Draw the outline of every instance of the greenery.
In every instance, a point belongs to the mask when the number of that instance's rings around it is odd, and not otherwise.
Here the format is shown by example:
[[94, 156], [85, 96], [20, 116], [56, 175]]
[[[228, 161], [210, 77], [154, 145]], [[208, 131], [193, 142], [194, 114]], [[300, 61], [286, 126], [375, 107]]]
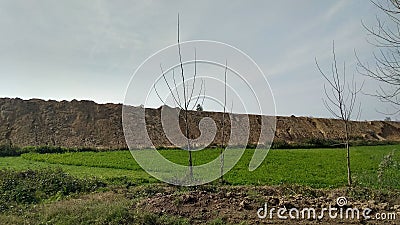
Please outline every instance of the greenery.
[[79, 152], [97, 152], [106, 151], [121, 150], [119, 149], [102, 149], [86, 147], [74, 148], [68, 148], [57, 146], [51, 146], [47, 145], [41, 146], [31, 146], [21, 147], [23, 148], [13, 146], [5, 145], [1, 145], [0, 148], [0, 157], [11, 156], [19, 156], [25, 153], [38, 153], [42, 154], [49, 153], [58, 153]]
[[[30, 205], [18, 205], [4, 212], [0, 212], [0, 218], [1, 224], [66, 224], [106, 224], [110, 225], [123, 224], [158, 224], [177, 225], [192, 224], [195, 222], [203, 224], [230, 224], [226, 215], [217, 215], [205, 217], [200, 222], [198, 216], [202, 214], [194, 214], [193, 217], [181, 217], [177, 214], [167, 212], [163, 213], [146, 208], [147, 202], [164, 194], [172, 194], [176, 199], [180, 199], [184, 196], [191, 192], [198, 193], [205, 191], [211, 195], [217, 196], [221, 193], [234, 192], [240, 193], [250, 199], [258, 199], [260, 207], [266, 199], [261, 196], [279, 193], [280, 196], [290, 196], [297, 195], [306, 196], [317, 199], [334, 193], [350, 197], [355, 200], [366, 201], [373, 200], [379, 202], [386, 202], [392, 199], [399, 199], [400, 192], [396, 191], [384, 191], [366, 188], [343, 188], [336, 190], [322, 190], [296, 185], [283, 185], [264, 188], [250, 187], [238, 187], [226, 186], [206, 185], [195, 187], [173, 187], [161, 184], [154, 185], [143, 185], [130, 188], [110, 187], [105, 191], [100, 191], [88, 194], [80, 194], [72, 197], [59, 200], [53, 200], [38, 204]], [[243, 212], [238, 211], [239, 214]]]
[[78, 179], [64, 172], [60, 169], [46, 169], [21, 171], [5, 170], [0, 170], [0, 211], [6, 210], [18, 204], [27, 204], [38, 203], [50, 199], [55, 199], [64, 197], [74, 193], [91, 192], [105, 186], [105, 183], [95, 178], [90, 178]]
[[35, 207], [17, 207], [13, 210], [10, 210], [5, 213], [0, 213], [0, 218], [1, 224], [19, 224], [23, 225], [28, 224], [56, 224], [60, 225], [81, 224], [87, 225], [91, 224], [98, 225], [102, 224], [113, 225], [126, 224], [139, 225], [143, 224], [154, 225], [172, 225], [189, 224], [186, 219], [165, 215], [160, 216], [149, 212], [141, 212], [131, 207], [137, 199], [131, 199], [119, 194], [108, 192], [101, 192], [88, 195], [83, 195], [78, 199], [69, 199], [43, 204], [35, 205]]
[[[166, 190], [171, 190], [169, 186], [152, 184], [158, 181], [148, 175], [134, 160], [129, 151], [50, 153], [25, 153], [18, 157], [0, 157], [0, 190], [0, 221], [4, 224], [191, 224], [190, 220], [166, 214], [156, 214], [136, 207], [137, 203], [146, 198], [158, 195]], [[346, 186], [346, 167], [345, 163], [346, 151], [338, 148], [329, 149], [294, 149], [270, 150], [265, 160], [258, 169], [252, 172], [248, 171], [248, 165], [253, 154], [254, 149], [247, 149], [236, 166], [224, 176], [227, 182], [233, 185], [269, 185], [283, 195], [297, 193], [313, 197], [320, 197], [322, 192], [318, 188], [338, 188]], [[346, 196], [367, 201], [371, 199], [389, 199], [397, 196], [400, 188], [400, 145], [387, 145], [383, 146], [357, 146], [351, 149], [355, 187], [343, 189]], [[194, 164], [200, 165], [218, 157], [220, 149], [208, 149], [193, 152]], [[174, 194], [181, 195], [194, 190], [210, 193], [219, 193], [222, 186], [210, 184], [197, 187], [176, 187]], [[187, 161], [185, 151], [179, 150], [159, 150], [165, 157], [174, 162], [183, 164]], [[227, 224], [223, 217], [209, 220], [207, 224]], [[249, 198], [257, 199], [260, 194], [256, 190], [248, 189]]]
[[[346, 185], [346, 167], [345, 162], [346, 152], [342, 149], [336, 148], [332, 149], [322, 149], [270, 150], [265, 160], [258, 169], [252, 172], [248, 171], [248, 165], [255, 150], [250, 149], [246, 150], [239, 162], [232, 170], [225, 175], [227, 182], [234, 185], [269, 185], [296, 184], [319, 188], [334, 188]], [[139, 185], [143, 183], [159, 182], [143, 171], [134, 160], [129, 151], [113, 151], [111, 152], [74, 152], [58, 154], [48, 154], [28, 153], [18, 157], [6, 157], [0, 158], [0, 167], [4, 167], [19, 170], [25, 170], [29, 168], [39, 168], [48, 166], [59, 167], [69, 173], [80, 177], [93, 176], [105, 179], [109, 182], [131, 185]], [[384, 169], [386, 176], [390, 173], [391, 179], [382, 179], [382, 182], [378, 182], [378, 171], [381, 163], [385, 156], [392, 152], [391, 161], [400, 162], [399, 145], [388, 145], [384, 146], [356, 146], [351, 150], [354, 178], [359, 185], [370, 187], [384, 186], [394, 188], [400, 188], [400, 174], [397, 166], [390, 166]], [[219, 156], [219, 149], [208, 149], [200, 151], [193, 152], [194, 165], [203, 164]], [[159, 150], [168, 160], [185, 165], [186, 161], [186, 152], [181, 150]]]
[[[41, 146], [31, 146], [19, 147], [7, 145], [0, 145], [0, 157], [15, 156], [19, 156], [26, 153], [38, 153], [42, 154], [51, 153], [62, 153], [85, 152], [101, 152], [118, 151], [124, 149], [104, 149], [85, 147], [68, 148], [64, 147], [47, 145]], [[333, 140], [321, 138], [312, 138], [311, 139], [307, 139], [295, 143], [291, 143], [284, 140], [279, 140], [275, 139], [271, 147], [273, 149], [298, 149], [321, 148], [339, 148], [343, 147], [343, 143], [337, 140]], [[388, 145], [395, 145], [400, 143], [395, 141], [377, 141], [365, 140], [355, 137], [354, 136], [350, 142], [351, 146], [365, 146]], [[246, 147], [249, 149], [255, 149], [258, 145], [248, 144]], [[159, 147], [158, 150], [173, 150], [175, 149]]]
[[54, 168], [52, 169], [60, 168], [64, 171], [81, 178], [94, 176], [100, 179], [102, 179], [110, 183], [122, 184], [129, 183], [133, 182], [138, 184], [156, 182], [156, 179], [147, 174], [145, 171], [132, 171], [124, 169], [118, 169], [102, 167], [78, 166], [74, 165], [58, 164], [54, 164], [46, 162], [35, 161], [23, 158], [24, 157], [0, 157], [0, 168], [5, 168], [22, 171], [29, 169]]
[[[341, 141], [321, 138], [320, 138], [314, 138], [310, 139], [306, 139], [302, 141], [294, 143], [290, 143], [284, 140], [277, 140], [275, 139], [271, 147], [273, 149], [299, 149], [322, 148], [344, 148], [345, 144]], [[399, 143], [400, 142], [392, 141], [381, 141], [365, 140], [354, 137], [349, 142], [350, 146], [366, 146], [389, 145], [398, 145]]]
[[392, 150], [394, 151], [388, 153], [387, 155], [383, 156], [382, 160], [379, 164], [377, 169], [373, 175], [366, 173], [359, 173], [359, 185], [367, 186], [376, 188], [380, 188], [389, 189], [394, 187], [399, 188], [400, 178], [399, 174], [400, 168], [400, 161], [398, 155], [394, 154], [399, 151]]
[[13, 147], [9, 145], [1, 145], [0, 148], [0, 157], [9, 156], [17, 156], [21, 154], [19, 151], [19, 149], [15, 147]]

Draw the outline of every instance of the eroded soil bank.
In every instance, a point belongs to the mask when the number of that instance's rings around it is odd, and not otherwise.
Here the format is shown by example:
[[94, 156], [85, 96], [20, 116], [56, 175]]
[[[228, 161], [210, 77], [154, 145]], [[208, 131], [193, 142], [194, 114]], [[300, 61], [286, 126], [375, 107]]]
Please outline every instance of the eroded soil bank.
[[[71, 148], [127, 149], [126, 143], [122, 126], [122, 104], [98, 104], [92, 101], [46, 101], [38, 99], [24, 100], [20, 99], [0, 98], [0, 145], [21, 147], [30, 146], [57, 146]], [[318, 145], [328, 141], [340, 141], [344, 138], [342, 121], [332, 119], [301, 117], [285, 117], [277, 116], [276, 121], [276, 131], [273, 135], [276, 143], [300, 145], [305, 144]], [[371, 141], [375, 142], [400, 141], [400, 122], [382, 121], [365, 121], [357, 122], [353, 121], [351, 125], [351, 138], [355, 141], [367, 142]], [[270, 122], [271, 117], [255, 115], [233, 114], [231, 116], [225, 115], [226, 135], [230, 136], [230, 122], [242, 125], [249, 118], [249, 136], [243, 137], [248, 132], [240, 132], [233, 137], [225, 137], [233, 144], [242, 139], [248, 140], [248, 146], [253, 146], [257, 144], [265, 144], [266, 140], [264, 136], [260, 138], [260, 124], [264, 121]], [[192, 140], [200, 136], [199, 124], [203, 118], [208, 117], [214, 121], [217, 130], [214, 134], [213, 129], [202, 129], [202, 135], [213, 137], [210, 145], [207, 140], [207, 145], [212, 146], [220, 145], [222, 138], [222, 114], [215, 112], [206, 112], [190, 111], [189, 121]], [[164, 133], [161, 121], [161, 108], [157, 109], [145, 109], [147, 133], [140, 128], [137, 135], [148, 134], [152, 144], [157, 147], [174, 147]], [[131, 107], [133, 113], [145, 110], [140, 107]], [[142, 144], [137, 148], [149, 147]], [[165, 107], [169, 110], [176, 110], [171, 108]], [[180, 123], [182, 129], [183, 123]]]

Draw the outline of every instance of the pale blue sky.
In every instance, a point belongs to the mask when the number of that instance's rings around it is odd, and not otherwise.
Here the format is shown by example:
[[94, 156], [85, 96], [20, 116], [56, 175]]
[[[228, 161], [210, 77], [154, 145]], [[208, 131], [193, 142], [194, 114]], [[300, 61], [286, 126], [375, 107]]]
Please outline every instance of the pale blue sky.
[[[287, 115], [325, 117], [332, 117], [322, 104], [323, 80], [316, 68], [314, 58], [317, 57], [322, 67], [327, 69], [331, 59], [332, 41], [335, 40], [337, 57], [340, 63], [346, 60], [347, 74], [355, 74], [358, 79], [365, 80], [365, 92], [372, 92], [377, 88], [377, 83], [355, 73], [354, 49], [358, 52], [362, 60], [369, 61], [375, 48], [367, 42], [367, 33], [361, 25], [361, 21], [371, 26], [376, 24], [375, 17], [382, 14], [367, 0], [336, 0], [222, 1], [82, 1], [45, 1], [3, 0], [0, 3], [0, 97], [36, 98], [62, 100], [83, 99], [93, 100], [99, 103], [122, 103], [127, 85], [134, 71], [148, 56], [161, 49], [176, 42], [176, 16], [179, 12], [181, 16], [181, 37], [183, 41], [198, 39], [214, 40], [227, 43], [240, 49], [253, 58], [266, 75], [274, 93], [278, 115]], [[363, 109], [361, 119], [382, 119], [386, 116], [375, 111], [384, 111], [390, 107], [369, 96], [360, 96]]]

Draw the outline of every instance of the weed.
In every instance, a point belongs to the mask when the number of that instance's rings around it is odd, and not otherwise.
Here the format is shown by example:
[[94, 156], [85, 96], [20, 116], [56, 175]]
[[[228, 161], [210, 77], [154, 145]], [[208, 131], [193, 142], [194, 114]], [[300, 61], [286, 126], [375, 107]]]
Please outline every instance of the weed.
[[0, 212], [18, 204], [36, 204], [49, 199], [56, 200], [60, 199], [71, 194], [85, 192], [91, 192], [105, 186], [106, 184], [94, 178], [88, 178], [78, 179], [64, 172], [60, 169], [42, 169], [38, 170], [28, 170], [24, 171], [0, 170]]

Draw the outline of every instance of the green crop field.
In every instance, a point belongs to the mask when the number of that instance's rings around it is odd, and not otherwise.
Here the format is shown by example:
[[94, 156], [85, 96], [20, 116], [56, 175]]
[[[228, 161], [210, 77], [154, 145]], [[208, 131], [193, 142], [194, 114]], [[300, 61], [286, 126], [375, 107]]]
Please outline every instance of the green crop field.
[[[297, 184], [320, 188], [332, 188], [346, 185], [346, 151], [342, 149], [307, 149], [285, 150], [270, 150], [266, 158], [260, 167], [254, 171], [248, 171], [248, 164], [255, 150], [248, 149], [234, 168], [225, 175], [225, 180], [234, 185], [264, 185]], [[108, 180], [128, 179], [137, 184], [159, 182], [144, 171], [135, 161], [129, 151], [112, 151], [108, 152], [84, 152], [44, 154], [28, 153], [18, 157], [0, 157], [0, 168], [9, 168], [17, 170], [33, 169], [47, 167], [60, 167], [68, 173], [81, 177], [96, 177]], [[400, 145], [387, 145], [385, 146], [368, 146], [352, 147], [351, 153], [353, 176], [358, 185], [370, 187], [388, 186], [392, 188], [400, 188]], [[195, 164], [201, 164], [210, 161], [219, 156], [219, 150], [213, 149], [208, 149], [192, 153]], [[160, 150], [161, 154], [172, 161], [183, 164], [187, 163], [187, 153], [182, 150]], [[384, 157], [394, 152], [389, 162], [383, 163]]]

